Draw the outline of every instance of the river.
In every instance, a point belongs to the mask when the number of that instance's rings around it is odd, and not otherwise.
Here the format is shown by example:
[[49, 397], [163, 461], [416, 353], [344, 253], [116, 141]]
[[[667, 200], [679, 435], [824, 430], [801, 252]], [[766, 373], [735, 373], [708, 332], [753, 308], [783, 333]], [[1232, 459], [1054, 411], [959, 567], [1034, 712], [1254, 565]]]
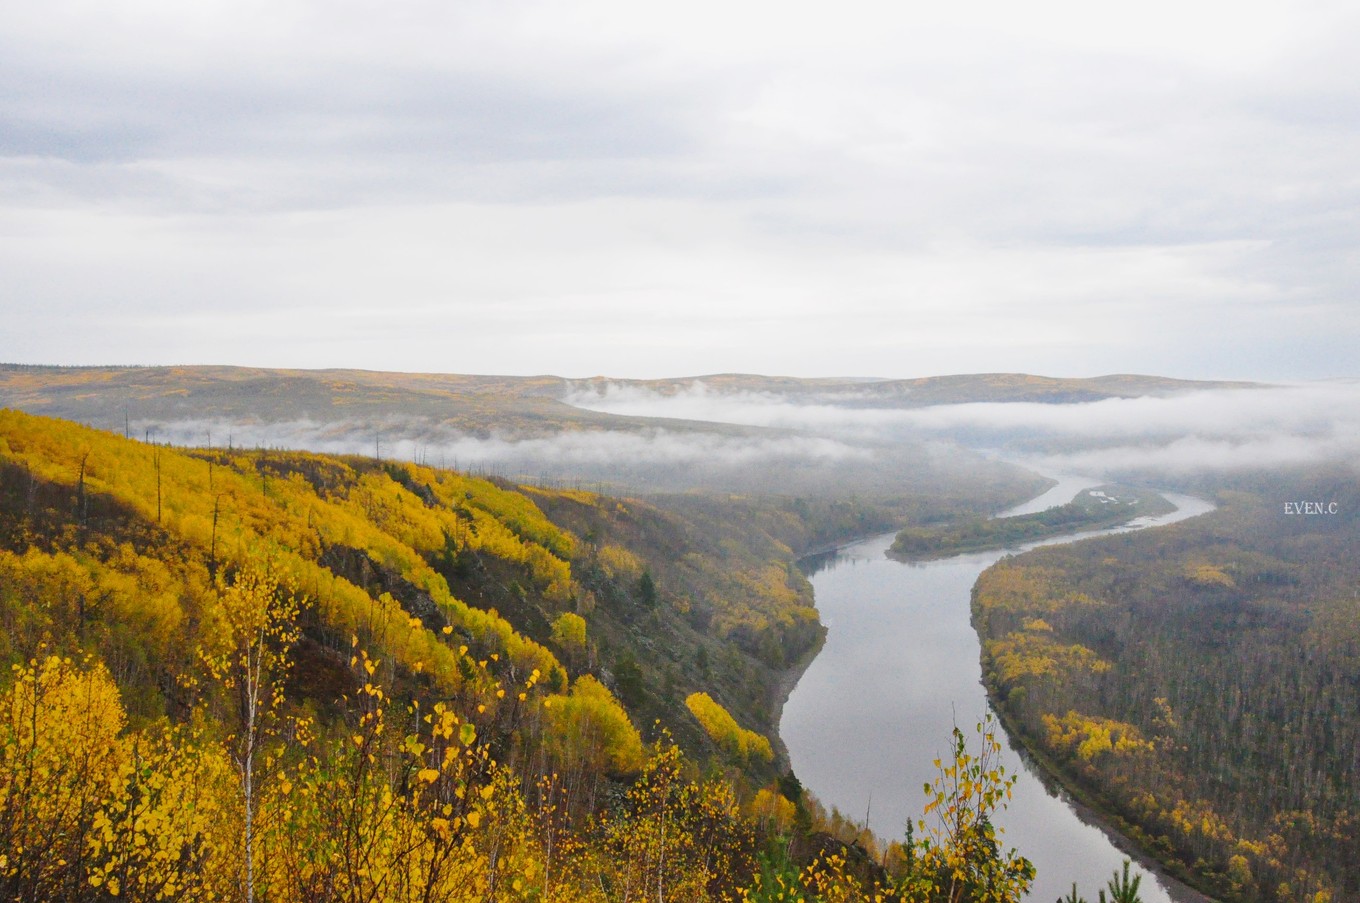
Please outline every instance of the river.
[[[970, 622], [971, 589], [979, 574], [1008, 552], [997, 550], [917, 563], [901, 563], [885, 557], [894, 535], [886, 534], [845, 547], [819, 560], [811, 576], [821, 617], [828, 629], [825, 645], [800, 679], [783, 708], [780, 730], [797, 777], [826, 805], [857, 821], [866, 817], [879, 837], [901, 839], [907, 819], [919, 819], [925, 800], [922, 788], [937, 776], [932, 760], [947, 753], [952, 726], [956, 723], [976, 746], [974, 726], [990, 707], [981, 679], [979, 642]], [[1029, 900], [1047, 903], [1069, 892], [1074, 881], [1082, 895], [1091, 901], [1126, 857], [1100, 827], [1087, 823], [1064, 797], [1051, 795], [1028, 762], [1006, 743], [1001, 763], [1019, 778], [1010, 807], [995, 820], [1003, 828], [1002, 847], [1014, 847], [1035, 864], [1037, 875]], [[1164, 492], [1177, 511], [1112, 529], [1056, 538], [1022, 548], [1166, 524], [1211, 511], [1208, 501]], [[1176, 903], [1204, 899], [1168, 878], [1143, 871], [1142, 892], [1144, 903]], [[1097, 482], [1068, 476], [1049, 492], [1002, 515], [1020, 514], [1069, 501], [1078, 490]]]

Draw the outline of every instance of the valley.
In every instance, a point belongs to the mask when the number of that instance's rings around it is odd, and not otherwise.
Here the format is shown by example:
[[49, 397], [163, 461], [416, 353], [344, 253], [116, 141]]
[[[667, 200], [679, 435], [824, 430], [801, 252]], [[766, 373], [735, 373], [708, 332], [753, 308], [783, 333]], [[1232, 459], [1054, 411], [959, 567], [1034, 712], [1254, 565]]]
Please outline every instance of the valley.
[[[1096, 831], [1101, 855], [1051, 858], [1052, 848], [1084, 848], [1050, 815], [1025, 815], [1040, 793], [1032, 761], [1175, 876], [1225, 902], [1341, 899], [1350, 892], [1348, 718], [1355, 675], [1346, 558], [1357, 511], [1345, 464], [1168, 467], [1192, 442], [1240, 445], [1272, 424], [1203, 420], [1204, 398], [1228, 411], [1305, 410], [1335, 393], [1125, 377], [1067, 381], [1000, 375], [903, 382], [722, 377], [644, 382], [188, 368], [58, 368], [0, 367], [0, 399], [44, 416], [5, 411], [0, 467], [0, 651], [22, 681], [54, 694], [78, 680], [110, 681], [121, 711], [117, 743], [169, 743], [162, 768], [245, 769], [229, 659], [231, 607], [263, 579], [274, 608], [275, 703], [255, 744], [282, 770], [259, 776], [261, 789], [339, 787], [350, 738], [390, 775], [430, 774], [438, 788], [478, 787], [496, 802], [445, 835], [418, 782], [361, 785], [397, 807], [371, 825], [373, 841], [448, 856], [498, 882], [485, 845], [508, 837], [542, 893], [555, 867], [563, 900], [633, 859], [624, 837], [658, 812], [639, 793], [662, 772], [686, 803], [666, 818], [710, 820], [726, 864], [708, 873], [680, 853], [652, 878], [712, 894], [775, 879], [863, 894], [931, 887], [929, 848], [900, 833], [950, 729], [939, 706], [970, 723], [987, 699], [1028, 758], [1001, 757], [1022, 802], [994, 814], [1008, 844], [1041, 865], [1035, 899], [1101, 883], [1121, 857]], [[873, 535], [862, 577], [886, 567], [916, 579], [961, 566], [956, 588], [910, 590], [898, 624], [867, 588], [840, 598], [795, 561]], [[382, 737], [399, 707], [443, 713], [468, 741], [448, 777]], [[241, 837], [189, 833], [175, 848], [206, 863], [193, 880], [230, 881]], [[315, 860], [277, 873], [279, 899], [303, 893], [300, 875], [355, 882], [397, 860], [330, 868]], [[1052, 467], [1079, 461], [1101, 470], [1071, 500], [1033, 510]], [[1159, 522], [1173, 507], [1151, 485], [1214, 500], [1216, 514], [1130, 534], [1118, 524]], [[878, 724], [890, 732], [863, 748], [899, 750], [890, 775], [851, 762], [837, 741]], [[281, 797], [268, 797], [280, 836], [323, 837], [336, 821], [299, 822]], [[881, 654], [841, 648], [845, 632], [888, 641], [907, 672], [889, 679]], [[9, 755], [61, 753], [60, 733], [8, 733]], [[253, 825], [226, 781], [210, 804]], [[1304, 756], [1308, 783], [1273, 782], [1266, 776]], [[836, 788], [867, 774], [871, 803]], [[935, 716], [896, 709], [908, 687]], [[1148, 875], [1144, 900], [1195, 899], [1184, 887], [1166, 899]], [[10, 812], [7, 831], [52, 831]], [[976, 669], [946, 681], [941, 656]], [[601, 805], [628, 798], [611, 829]], [[116, 793], [86, 815], [113, 818]], [[1082, 530], [1106, 535], [1043, 549]], [[495, 809], [528, 813], [518, 829]], [[1304, 440], [1327, 447], [1315, 420]], [[808, 718], [831, 735], [805, 735]]]

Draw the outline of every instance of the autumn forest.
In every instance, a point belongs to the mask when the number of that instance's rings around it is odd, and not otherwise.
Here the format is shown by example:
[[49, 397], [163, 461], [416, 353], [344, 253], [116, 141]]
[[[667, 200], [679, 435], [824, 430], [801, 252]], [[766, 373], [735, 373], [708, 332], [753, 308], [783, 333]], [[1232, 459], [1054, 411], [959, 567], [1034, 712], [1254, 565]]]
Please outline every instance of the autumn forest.
[[[985, 765], [993, 734], [984, 729], [941, 780], [939, 811], [915, 846], [867, 849], [780, 768], [769, 735], [767, 701], [740, 696], [816, 644], [820, 630], [807, 588], [786, 547], [772, 538], [657, 554], [655, 530], [673, 538], [687, 526], [644, 504], [577, 491], [517, 487], [412, 464], [295, 453], [168, 449], [65, 422], [0, 411], [0, 636], [9, 666], [0, 725], [0, 889], [14, 900], [529, 900], [939, 898], [954, 884], [1024, 887], [1028, 864], [987, 847], [987, 815], [1008, 779]], [[628, 636], [672, 635], [667, 653]]]
[[[1354, 555], [1360, 499], [1347, 463], [1209, 474], [1136, 472], [1044, 512], [991, 517], [1039, 493], [1045, 478], [991, 457], [923, 442], [685, 422], [674, 426], [560, 404], [581, 385], [381, 375], [317, 377], [10, 369], [1, 374], [0, 564], [0, 898], [27, 901], [662, 901], [1006, 903], [1023, 899], [1035, 874], [1022, 843], [993, 826], [1017, 778], [996, 757], [1009, 735], [1046, 773], [1189, 887], [1231, 903], [1337, 903], [1360, 896], [1360, 616]], [[896, 837], [878, 836], [801, 785], [778, 733], [782, 702], [827, 635], [800, 559], [856, 538], [898, 530], [892, 556], [910, 561], [1025, 543], [1169, 510], [1160, 486], [1213, 500], [1213, 513], [1168, 526], [1005, 556], [978, 579], [971, 603], [985, 685], [997, 713], [957, 723], [915, 816]], [[571, 469], [569, 452], [545, 456], [538, 480], [514, 462], [469, 467], [372, 441], [350, 448], [351, 411], [394, 408], [415, 421], [454, 398], [459, 430], [503, 415], [521, 443], [616, 442], [627, 454]], [[842, 392], [851, 411], [990, 401], [1058, 407], [1108, 398], [1172, 397], [1185, 387], [1138, 377], [1069, 382], [998, 376], [880, 387], [741, 381], [732, 392], [786, 393], [789, 405]], [[130, 429], [129, 399], [141, 398], [169, 434], [182, 397], [243, 419], [253, 392], [268, 384], [286, 409], [303, 385], [341, 411], [291, 448], [244, 444], [203, 427], [201, 441], [166, 442]], [[1126, 871], [1103, 888], [1073, 888], [1070, 901], [1141, 900]], [[1004, 439], [1029, 455], [1073, 453], [1074, 439]], [[1291, 500], [1323, 500], [1322, 516], [1301, 516]], [[117, 418], [103, 392], [127, 381]], [[296, 451], [334, 434], [342, 450]], [[654, 386], [662, 401], [684, 387]]]

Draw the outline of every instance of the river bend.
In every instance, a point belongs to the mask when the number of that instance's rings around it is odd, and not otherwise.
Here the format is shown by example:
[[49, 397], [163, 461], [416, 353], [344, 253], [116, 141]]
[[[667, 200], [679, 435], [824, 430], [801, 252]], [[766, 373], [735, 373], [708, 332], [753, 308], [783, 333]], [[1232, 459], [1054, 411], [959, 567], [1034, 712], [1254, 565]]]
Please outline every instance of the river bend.
[[[956, 722], [973, 741], [973, 726], [990, 707], [981, 679], [979, 642], [970, 620], [971, 589], [979, 574], [1011, 550], [995, 550], [918, 563], [901, 563], [885, 557], [894, 536], [888, 534], [846, 546], [819, 563], [811, 577], [821, 618], [828, 628], [825, 645], [799, 681], [785, 705], [779, 729], [796, 775], [823, 803], [858, 821], [867, 814], [870, 826], [881, 838], [901, 838], [908, 818], [919, 819], [925, 799], [921, 788], [936, 777], [932, 761], [947, 751], [951, 728]], [[998, 817], [1004, 847], [1015, 847], [1036, 865], [1037, 877], [1029, 899], [1046, 903], [1068, 893], [1074, 880], [1081, 894], [1091, 900], [1126, 857], [1103, 830], [1086, 822], [1065, 797], [1050, 795], [1030, 764], [1009, 744], [1001, 757], [1008, 772], [1021, 774], [1009, 809]], [[1162, 517], [1142, 519], [1122, 527], [1047, 540], [1024, 548], [1167, 524], [1208, 512], [1213, 505], [1199, 499], [1165, 492], [1178, 510]], [[1145, 873], [1142, 885], [1144, 903], [1176, 903], [1204, 899], [1171, 879]], [[1070, 501], [1082, 481], [1065, 477], [1054, 490], [1006, 514], [1019, 514]]]

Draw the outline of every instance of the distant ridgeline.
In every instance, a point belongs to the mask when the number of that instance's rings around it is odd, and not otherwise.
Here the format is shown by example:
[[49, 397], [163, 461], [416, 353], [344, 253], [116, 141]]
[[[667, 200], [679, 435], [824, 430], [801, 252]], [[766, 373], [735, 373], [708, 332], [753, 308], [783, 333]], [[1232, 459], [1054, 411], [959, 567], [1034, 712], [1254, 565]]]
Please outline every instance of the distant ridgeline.
[[1223, 899], [1251, 901], [1360, 900], [1360, 579], [1360, 489], [1350, 468], [1234, 478], [1232, 490], [1218, 490], [1219, 511], [1171, 527], [1037, 550], [1002, 561], [983, 573], [975, 588], [974, 619], [982, 639], [985, 680], [1013, 730], [1072, 787], [1160, 859], [1176, 865], [1187, 879]]
[[931, 526], [912, 526], [899, 531], [889, 551], [889, 556], [901, 560], [920, 560], [988, 549], [1005, 548], [1071, 533], [1122, 524], [1134, 518], [1168, 513], [1175, 508], [1157, 493], [1124, 487], [1104, 486], [1079, 493], [1072, 502], [1035, 513], [1006, 517], [974, 517]]

